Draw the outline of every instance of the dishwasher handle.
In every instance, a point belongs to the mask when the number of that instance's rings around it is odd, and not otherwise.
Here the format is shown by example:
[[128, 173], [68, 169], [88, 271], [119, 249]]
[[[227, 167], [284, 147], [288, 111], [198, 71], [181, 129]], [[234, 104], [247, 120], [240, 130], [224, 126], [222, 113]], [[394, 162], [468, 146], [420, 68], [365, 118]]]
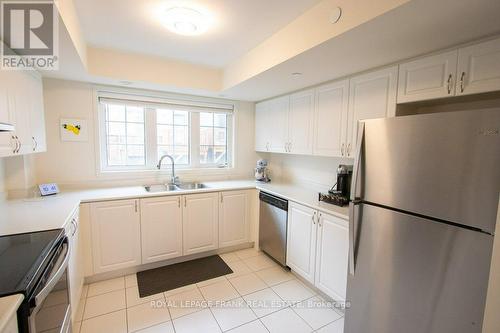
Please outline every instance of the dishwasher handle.
[[259, 196], [260, 201], [264, 202], [280, 209], [286, 211], [288, 211], [288, 201], [279, 197], [273, 195], [265, 192], [261, 192], [260, 191]]

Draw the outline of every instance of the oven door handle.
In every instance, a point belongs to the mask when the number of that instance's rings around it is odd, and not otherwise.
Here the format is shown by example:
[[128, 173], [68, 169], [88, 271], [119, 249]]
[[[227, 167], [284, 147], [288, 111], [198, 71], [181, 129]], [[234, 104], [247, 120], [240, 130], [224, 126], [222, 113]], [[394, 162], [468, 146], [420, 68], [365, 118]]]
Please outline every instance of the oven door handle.
[[35, 309], [39, 307], [52, 290], [59, 280], [64, 273], [68, 265], [69, 260], [70, 256], [70, 249], [67, 237], [63, 242], [62, 247], [63, 245], [63, 252], [58, 256], [56, 264], [52, 274], [51, 275], [50, 279], [44, 287], [35, 297], [36, 308]]

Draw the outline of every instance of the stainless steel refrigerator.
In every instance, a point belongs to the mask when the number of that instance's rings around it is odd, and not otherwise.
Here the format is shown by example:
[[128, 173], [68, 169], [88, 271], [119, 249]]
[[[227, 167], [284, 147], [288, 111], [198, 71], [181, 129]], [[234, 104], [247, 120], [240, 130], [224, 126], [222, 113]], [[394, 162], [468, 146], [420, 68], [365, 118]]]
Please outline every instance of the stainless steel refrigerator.
[[348, 306], [345, 317], [345, 333], [481, 333], [499, 199], [500, 179], [500, 109], [491, 109], [411, 116], [387, 119], [367, 120], [358, 126], [357, 155], [355, 159], [350, 209], [350, 251], [347, 296]]

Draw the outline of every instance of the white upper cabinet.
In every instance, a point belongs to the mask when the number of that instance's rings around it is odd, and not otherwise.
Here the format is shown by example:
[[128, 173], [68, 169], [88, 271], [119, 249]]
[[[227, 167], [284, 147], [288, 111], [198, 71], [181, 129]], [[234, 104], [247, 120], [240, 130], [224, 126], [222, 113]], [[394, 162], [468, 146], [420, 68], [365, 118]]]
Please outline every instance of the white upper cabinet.
[[219, 218], [219, 247], [224, 247], [237, 245], [247, 243], [249, 239], [250, 211], [250, 196], [248, 191], [229, 191], [220, 193]]
[[316, 255], [316, 264], [315, 285], [326, 294], [339, 301], [344, 301], [346, 297], [349, 243], [348, 232], [348, 221], [320, 212], [318, 220], [317, 250]]
[[169, 196], [165, 197], [140, 199], [141, 209], [141, 229], [142, 251], [142, 263], [144, 264], [173, 258], [182, 256], [182, 234], [182, 219], [181, 196]]
[[269, 126], [270, 137], [269, 151], [274, 152], [285, 152], [285, 147], [287, 142], [288, 136], [288, 122], [289, 114], [290, 100], [289, 96], [283, 96], [269, 101], [270, 105], [268, 118], [269, 122], [268, 126]]
[[348, 100], [349, 91], [349, 79], [336, 82], [316, 88], [315, 98], [313, 153], [315, 155], [339, 157], [342, 156], [343, 146], [345, 147], [347, 132]]
[[255, 109], [255, 151], [269, 151], [269, 147], [271, 139], [271, 133], [269, 112], [270, 104], [269, 100], [256, 104]]
[[256, 104], [255, 121], [255, 144], [255, 151], [272, 152], [285, 152], [285, 145], [288, 139], [288, 124], [289, 100], [289, 96], [286, 96], [262, 102]]
[[456, 93], [458, 95], [464, 95], [480, 93], [500, 90], [500, 39], [496, 39], [459, 49], [458, 54], [458, 63]]
[[119, 200], [117, 201], [111, 201], [95, 203], [91, 203], [91, 226], [92, 250], [94, 269], [94, 273], [101, 273], [129, 267], [137, 266], [141, 264], [141, 235], [139, 205], [139, 200]]
[[297, 154], [312, 154], [313, 150], [313, 128], [314, 100], [314, 90], [307, 90], [294, 94], [290, 96], [290, 104], [288, 116], [288, 140], [286, 146], [286, 152]]
[[0, 133], [0, 157], [27, 154], [46, 150], [45, 126], [43, 100], [43, 91], [41, 78], [39, 73], [32, 71], [0, 71], [0, 122], [14, 125], [15, 129], [13, 132]]
[[185, 196], [183, 198], [184, 203], [183, 214], [183, 255], [193, 254], [218, 249], [218, 193], [204, 193]]
[[315, 263], [316, 239], [316, 234], [317, 230], [316, 219], [317, 212], [311, 208], [296, 204], [292, 202], [289, 205], [287, 235], [287, 254], [286, 263], [290, 268], [311, 283], [314, 283]]
[[30, 121], [31, 143], [32, 144], [31, 148], [32, 152], [45, 152], [47, 148], [46, 145], [45, 119], [44, 112], [44, 103], [41, 76], [36, 72], [31, 73], [29, 90], [30, 94], [30, 104], [29, 109], [30, 111], [29, 115]]
[[391, 67], [350, 78], [349, 101], [349, 114], [348, 137], [345, 149], [344, 156], [349, 157], [353, 157], [356, 148], [358, 121], [363, 120], [390, 117], [395, 116], [396, 104], [398, 66]]
[[457, 50], [449, 52], [435, 55], [422, 58], [399, 65], [399, 78], [397, 102], [401, 103], [440, 98], [455, 95], [455, 88], [457, 61]]

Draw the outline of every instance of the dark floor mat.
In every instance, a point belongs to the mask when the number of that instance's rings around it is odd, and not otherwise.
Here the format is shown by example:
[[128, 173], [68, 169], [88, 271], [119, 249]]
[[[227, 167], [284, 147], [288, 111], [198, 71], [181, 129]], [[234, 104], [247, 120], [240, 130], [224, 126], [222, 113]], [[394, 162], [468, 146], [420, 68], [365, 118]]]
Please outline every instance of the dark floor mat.
[[145, 297], [166, 291], [225, 275], [233, 273], [229, 266], [217, 255], [202, 258], [189, 261], [166, 266], [148, 270], [137, 273], [138, 288], [140, 297]]

